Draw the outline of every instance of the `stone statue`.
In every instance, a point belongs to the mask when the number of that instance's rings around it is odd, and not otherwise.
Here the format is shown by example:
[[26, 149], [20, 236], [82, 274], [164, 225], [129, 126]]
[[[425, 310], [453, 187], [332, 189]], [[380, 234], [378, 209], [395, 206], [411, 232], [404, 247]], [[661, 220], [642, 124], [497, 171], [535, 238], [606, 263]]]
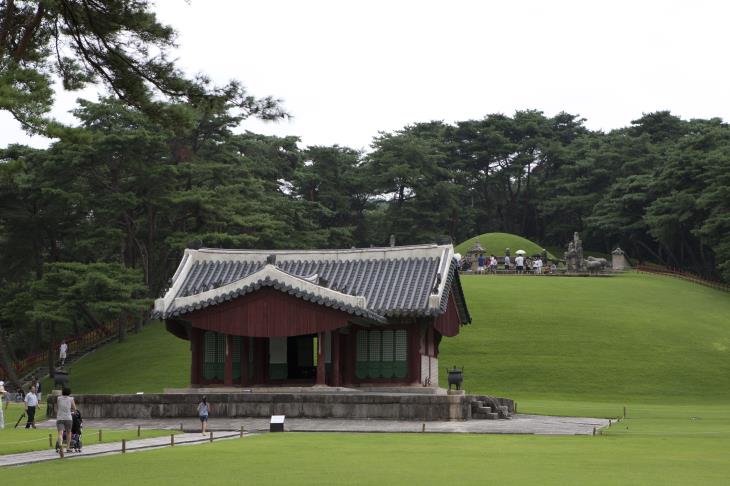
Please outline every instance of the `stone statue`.
[[583, 253], [582, 242], [577, 231], [574, 234], [573, 241], [569, 242], [567, 251], [564, 255], [566, 263], [566, 268], [568, 273], [585, 272], [586, 268], [583, 258]]
[[511, 256], [510, 249], [511, 248], [506, 248], [505, 251], [505, 256]]
[[573, 242], [569, 242], [567, 251], [564, 254], [566, 265], [566, 269], [569, 274], [575, 272], [575, 256], [576, 254]]
[[604, 271], [608, 266], [608, 261], [604, 258], [597, 258], [589, 255], [585, 261], [585, 267], [589, 273], [598, 273]]

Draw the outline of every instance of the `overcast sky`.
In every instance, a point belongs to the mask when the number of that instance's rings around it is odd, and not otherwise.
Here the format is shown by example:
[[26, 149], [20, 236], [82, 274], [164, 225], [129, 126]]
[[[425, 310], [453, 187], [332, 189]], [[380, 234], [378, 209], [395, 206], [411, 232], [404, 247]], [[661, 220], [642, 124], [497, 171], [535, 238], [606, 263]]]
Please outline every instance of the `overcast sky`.
[[[729, 3], [720, 1], [443, 1], [315, 1], [157, 0], [158, 17], [179, 31], [179, 64], [190, 73], [204, 72], [221, 84], [237, 78], [256, 96], [272, 95], [281, 99], [294, 119], [273, 124], [249, 120], [241, 128], [263, 133], [300, 136], [305, 145], [344, 145], [365, 150], [378, 131], [392, 131], [414, 122], [434, 120], [452, 121], [478, 118], [497, 112], [512, 114], [515, 110], [538, 109], [551, 116], [562, 110], [585, 117], [589, 128], [607, 130], [625, 126], [645, 112], [667, 109], [684, 118], [730, 118]], [[47, 140], [27, 137], [7, 114], [0, 112], [0, 147], [15, 142], [45, 147]], [[54, 115], [64, 121], [78, 94], [59, 95]]]

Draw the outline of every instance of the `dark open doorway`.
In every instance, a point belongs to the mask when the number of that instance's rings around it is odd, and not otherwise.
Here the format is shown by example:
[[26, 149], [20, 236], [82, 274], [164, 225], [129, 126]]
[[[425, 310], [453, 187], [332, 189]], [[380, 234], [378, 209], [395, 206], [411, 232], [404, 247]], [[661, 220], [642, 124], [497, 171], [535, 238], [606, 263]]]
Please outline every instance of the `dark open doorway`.
[[314, 380], [316, 376], [316, 362], [315, 357], [317, 350], [316, 334], [309, 334], [311, 335], [293, 336], [287, 338], [287, 353], [288, 379], [293, 380]]

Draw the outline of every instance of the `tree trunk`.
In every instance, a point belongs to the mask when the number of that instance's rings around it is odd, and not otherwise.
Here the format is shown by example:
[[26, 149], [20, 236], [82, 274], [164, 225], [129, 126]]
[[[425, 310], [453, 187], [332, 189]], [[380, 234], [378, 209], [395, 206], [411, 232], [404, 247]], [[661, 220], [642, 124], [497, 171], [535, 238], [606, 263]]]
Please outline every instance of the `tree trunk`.
[[55, 377], [55, 364], [54, 360], [55, 352], [54, 348], [55, 334], [55, 322], [51, 322], [50, 326], [50, 330], [48, 338], [48, 372], [50, 377], [53, 378]]
[[126, 341], [127, 335], [127, 318], [129, 318], [125, 315], [118, 318], [118, 343], [122, 343]]
[[2, 329], [0, 329], [0, 365], [6, 372], [8, 377], [8, 381], [13, 384], [15, 388], [20, 388], [21, 384], [10, 357], [9, 348], [6, 342]]

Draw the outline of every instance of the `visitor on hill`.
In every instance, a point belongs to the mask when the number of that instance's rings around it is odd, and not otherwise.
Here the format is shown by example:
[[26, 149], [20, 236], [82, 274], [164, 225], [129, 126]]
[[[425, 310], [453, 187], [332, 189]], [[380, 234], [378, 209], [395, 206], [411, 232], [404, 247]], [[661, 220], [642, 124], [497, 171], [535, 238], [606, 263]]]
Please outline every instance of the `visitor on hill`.
[[197, 409], [200, 421], [201, 421], [201, 434], [205, 435], [207, 427], [209, 412], [210, 414], [210, 406], [207, 401], [207, 397], [203, 396], [202, 401], [198, 404]]
[[32, 428], [35, 429], [36, 428], [35, 419], [35, 415], [36, 409], [38, 405], [38, 398], [35, 386], [31, 386], [30, 391], [26, 395], [24, 401], [24, 405], [25, 411], [27, 415], [27, 422], [25, 428], [28, 429]]
[[555, 274], [557, 271], [557, 267], [555, 263], [556, 262], [553, 262], [550, 267], [550, 272], [551, 274]]
[[39, 402], [42, 400], [41, 395], [41, 384], [40, 380], [34, 377], [32, 380], [32, 385], [34, 385], [36, 390], [36, 395]]
[[[4, 428], [4, 409], [7, 409], [8, 402], [5, 398], [6, 391], [4, 387], [4, 381], [0, 381], [0, 430]], [[3, 406], [3, 401], [5, 399], [5, 403]]]
[[534, 274], [537, 275], [541, 274], [542, 265], [542, 261], [540, 257], [539, 257], [534, 261], [533, 266]]
[[510, 269], [511, 261], [510, 256], [506, 255], [505, 254], [504, 261], [504, 267], [505, 271], [509, 271]]
[[63, 451], [63, 445], [64, 431], [66, 436], [66, 448], [68, 451], [71, 447], [72, 432], [73, 418], [72, 414], [76, 409], [76, 405], [74, 399], [70, 396], [71, 390], [67, 387], [62, 388], [62, 395], [57, 398], [57, 415], [56, 419], [57, 439], [61, 452]]
[[482, 274], [484, 273], [486, 260], [484, 255], [480, 254], [478, 258], [478, 272], [476, 273]]
[[522, 255], [518, 255], [515, 259], [515, 263], [516, 269], [517, 274], [522, 274], [524, 269], [524, 258]]
[[490, 273], [496, 274], [497, 266], [497, 260], [495, 255], [491, 255], [490, 260], [489, 269]]
[[67, 356], [68, 346], [64, 339], [60, 346], [59, 355], [60, 365], [63, 366], [65, 365], [65, 361]]

